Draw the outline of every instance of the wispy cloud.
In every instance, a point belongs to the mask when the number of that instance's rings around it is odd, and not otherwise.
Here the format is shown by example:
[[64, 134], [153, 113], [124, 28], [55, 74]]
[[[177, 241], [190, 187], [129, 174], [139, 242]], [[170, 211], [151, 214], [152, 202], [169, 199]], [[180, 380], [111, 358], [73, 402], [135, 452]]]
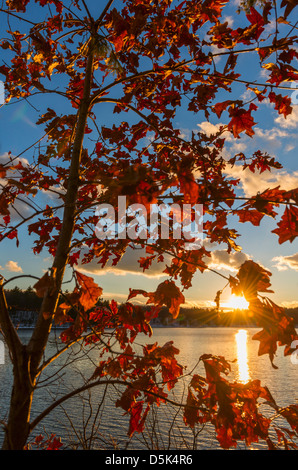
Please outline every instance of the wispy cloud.
[[143, 275], [150, 278], [159, 278], [166, 275], [162, 272], [165, 270], [167, 261], [165, 256], [165, 262], [158, 262], [154, 260], [149, 270], [143, 271], [139, 263], [139, 259], [147, 256], [145, 250], [146, 249], [135, 249], [128, 247], [125, 253], [117, 265], [113, 266], [113, 259], [110, 259], [103, 269], [98, 263], [98, 259], [93, 260], [87, 264], [81, 264], [78, 266], [78, 270], [95, 275], [105, 275], [109, 273], [119, 276], [123, 276], [127, 274]]
[[278, 186], [285, 190], [290, 190], [298, 187], [298, 170], [291, 173], [285, 170], [274, 170], [274, 169], [270, 172], [265, 172], [261, 174], [253, 173], [248, 169], [243, 170], [243, 167], [240, 165], [236, 165], [232, 168], [227, 168], [226, 172], [227, 176], [240, 179], [240, 184], [245, 195], [245, 196], [250, 197], [255, 196], [259, 192], [265, 191], [267, 188], [271, 187], [272, 188]]
[[274, 257], [272, 261], [276, 262], [275, 263], [275, 267], [280, 271], [291, 269], [298, 271], [298, 253], [297, 253], [290, 255], [286, 256], [282, 256]]
[[211, 257], [204, 259], [205, 263], [207, 264], [209, 268], [219, 270], [223, 270], [233, 272], [237, 272], [240, 266], [246, 261], [251, 258], [250, 256], [242, 252], [229, 253], [225, 250], [215, 250], [211, 253]]
[[[298, 105], [294, 105], [293, 108], [292, 113], [285, 118], [284, 117], [283, 115], [278, 116], [275, 120], [275, 122], [283, 128], [288, 129], [297, 129], [298, 127]], [[297, 135], [296, 138], [297, 140]]]

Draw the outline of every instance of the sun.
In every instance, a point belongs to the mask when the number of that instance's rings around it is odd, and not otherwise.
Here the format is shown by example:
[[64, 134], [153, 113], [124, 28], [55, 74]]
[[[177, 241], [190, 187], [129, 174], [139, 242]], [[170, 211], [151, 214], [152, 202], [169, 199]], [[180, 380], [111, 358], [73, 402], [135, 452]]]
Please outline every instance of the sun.
[[233, 294], [225, 303], [224, 306], [226, 308], [237, 310], [246, 310], [249, 308], [249, 304], [243, 296], [237, 296]]

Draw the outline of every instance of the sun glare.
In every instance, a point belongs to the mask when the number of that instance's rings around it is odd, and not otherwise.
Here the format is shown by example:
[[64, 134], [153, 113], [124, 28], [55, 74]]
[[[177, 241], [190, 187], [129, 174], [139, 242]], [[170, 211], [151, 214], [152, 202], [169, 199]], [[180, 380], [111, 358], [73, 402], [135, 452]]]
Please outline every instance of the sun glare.
[[245, 383], [247, 383], [250, 379], [248, 360], [247, 349], [247, 331], [245, 330], [240, 329], [235, 336], [237, 347], [237, 356], [238, 370], [238, 374], [240, 382]]
[[234, 309], [244, 310], [248, 309], [249, 305], [249, 304], [244, 297], [236, 296], [237, 295], [232, 295], [229, 300], [225, 303], [225, 307], [227, 308]]

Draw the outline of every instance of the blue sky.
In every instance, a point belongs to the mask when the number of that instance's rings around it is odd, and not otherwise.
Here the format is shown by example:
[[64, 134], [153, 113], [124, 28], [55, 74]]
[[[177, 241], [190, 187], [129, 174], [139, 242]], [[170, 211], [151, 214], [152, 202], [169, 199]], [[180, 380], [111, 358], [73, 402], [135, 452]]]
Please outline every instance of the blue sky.
[[[260, 108], [255, 116], [257, 124], [254, 128], [255, 134], [253, 138], [244, 135], [238, 140], [227, 135], [226, 157], [242, 151], [247, 154], [259, 149], [267, 152], [281, 162], [284, 168], [278, 171], [267, 172], [259, 175], [244, 171], [239, 167], [234, 167], [229, 174], [241, 178], [241, 190], [244, 195], [251, 196], [270, 187], [280, 186], [284, 189], [292, 189], [298, 187], [297, 140], [298, 118], [298, 100], [294, 100], [292, 115], [285, 119], [277, 114], [272, 105], [266, 101], [260, 104]], [[235, 275], [237, 269], [243, 261], [250, 258], [264, 266], [272, 272], [272, 286], [275, 293], [270, 296], [273, 300], [286, 306], [298, 306], [298, 240], [279, 245], [277, 236], [270, 232], [276, 227], [276, 221], [264, 217], [259, 228], [249, 224], [238, 224], [232, 220], [241, 235], [238, 241], [242, 248], [242, 252], [233, 254], [228, 258], [223, 246], [213, 247], [213, 253], [209, 266], [226, 276]], [[154, 291], [159, 283], [164, 279], [161, 266], [157, 266], [145, 276], [140, 273], [135, 253], [129, 252], [115, 269], [108, 268], [99, 270], [97, 263], [92, 263], [85, 272], [93, 276], [103, 290], [103, 297], [120, 301], [126, 300], [130, 287]], [[39, 113], [26, 102], [22, 101], [0, 107], [0, 163], [7, 159], [7, 152], [11, 151], [16, 156], [42, 136], [42, 127], [34, 125]], [[0, 244], [0, 272], [6, 279], [23, 274], [32, 274], [39, 277], [51, 266], [51, 260], [46, 252], [34, 257], [31, 247], [32, 242], [23, 228], [19, 233], [20, 246], [16, 248], [15, 241], [8, 240]], [[227, 281], [211, 272], [197, 273], [193, 280], [193, 287], [184, 293], [188, 305], [211, 305], [217, 291], [223, 288]], [[210, 117], [210, 123], [204, 117], [179, 113], [175, 125], [181, 129], [182, 135], [186, 136], [194, 131], [212, 132], [219, 123], [215, 115]], [[255, 58], [248, 59], [243, 53], [240, 64], [244, 74], [259, 82], [263, 82], [267, 72], [256, 67]], [[231, 2], [224, 11], [224, 18], [232, 25], [239, 20], [235, 13], [235, 2]], [[99, 111], [104, 117], [102, 124], [108, 125], [113, 122], [112, 107], [105, 105], [106, 109]], [[251, 95], [243, 86], [238, 86], [236, 91], [239, 95], [239, 99], [250, 99]], [[33, 279], [21, 279], [8, 285], [25, 287], [34, 283]], [[43, 105], [52, 105], [34, 100], [34, 106], [43, 111]], [[19, 157], [31, 161], [33, 149]], [[90, 8], [97, 12], [98, 2], [93, 2]], [[289, 93], [293, 98], [297, 97], [294, 87]], [[230, 292], [227, 288], [222, 298], [229, 297]], [[219, 68], [222, 59], [218, 58], [217, 62]], [[69, 279], [71, 273], [67, 273], [65, 280]]]

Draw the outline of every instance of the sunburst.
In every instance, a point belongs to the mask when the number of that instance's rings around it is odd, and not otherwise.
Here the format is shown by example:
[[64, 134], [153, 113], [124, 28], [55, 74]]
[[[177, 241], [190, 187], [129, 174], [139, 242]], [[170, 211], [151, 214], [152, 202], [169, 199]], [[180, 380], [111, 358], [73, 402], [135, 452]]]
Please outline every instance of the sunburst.
[[225, 302], [224, 302], [222, 306], [225, 308], [236, 310], [246, 310], [249, 308], [249, 304], [246, 299], [242, 296], [237, 296], [233, 294], [232, 294], [230, 298]]

